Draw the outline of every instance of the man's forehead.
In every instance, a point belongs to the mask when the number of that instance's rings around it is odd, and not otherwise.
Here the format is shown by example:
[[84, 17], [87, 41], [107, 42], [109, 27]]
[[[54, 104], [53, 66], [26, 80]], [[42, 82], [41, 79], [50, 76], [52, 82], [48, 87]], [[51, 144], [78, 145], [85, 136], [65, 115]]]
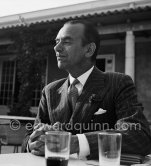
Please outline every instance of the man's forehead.
[[57, 38], [72, 37], [73, 37], [73, 38], [78, 36], [79, 37], [83, 35], [84, 26], [83, 25], [79, 23], [80, 24], [65, 24], [60, 30], [57, 36]]

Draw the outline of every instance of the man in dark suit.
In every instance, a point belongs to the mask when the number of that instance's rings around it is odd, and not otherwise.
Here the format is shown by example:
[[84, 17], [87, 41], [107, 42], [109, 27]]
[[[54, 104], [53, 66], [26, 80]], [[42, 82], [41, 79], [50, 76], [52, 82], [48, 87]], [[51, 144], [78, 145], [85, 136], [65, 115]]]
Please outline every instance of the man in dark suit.
[[85, 156], [91, 159], [98, 158], [98, 138], [97, 138], [99, 131], [109, 129], [115, 130], [122, 133], [122, 153], [129, 153], [145, 155], [151, 152], [151, 135], [147, 121], [143, 114], [143, 107], [138, 101], [134, 84], [131, 78], [127, 75], [119, 73], [106, 73], [99, 70], [95, 65], [96, 57], [100, 42], [98, 33], [94, 27], [89, 23], [77, 20], [65, 23], [63, 27], [60, 30], [56, 38], [56, 44], [54, 48], [56, 55], [59, 68], [66, 70], [69, 74], [68, 78], [63, 79], [50, 83], [43, 89], [38, 112], [35, 123], [34, 131], [26, 137], [23, 148], [23, 152], [27, 150], [36, 155], [44, 155], [44, 143], [42, 140], [45, 131], [50, 130], [63, 130], [72, 132], [71, 145], [71, 153], [77, 153], [81, 156]]

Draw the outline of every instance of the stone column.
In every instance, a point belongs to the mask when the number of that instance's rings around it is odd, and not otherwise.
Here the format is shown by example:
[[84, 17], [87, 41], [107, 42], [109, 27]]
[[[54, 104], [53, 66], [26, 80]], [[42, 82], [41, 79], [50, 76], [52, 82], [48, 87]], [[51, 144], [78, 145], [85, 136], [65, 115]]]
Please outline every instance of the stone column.
[[125, 74], [130, 75], [132, 78], [134, 82], [135, 78], [135, 37], [133, 33], [133, 31], [127, 31], [126, 34], [126, 40], [125, 44], [126, 42], [125, 49]]

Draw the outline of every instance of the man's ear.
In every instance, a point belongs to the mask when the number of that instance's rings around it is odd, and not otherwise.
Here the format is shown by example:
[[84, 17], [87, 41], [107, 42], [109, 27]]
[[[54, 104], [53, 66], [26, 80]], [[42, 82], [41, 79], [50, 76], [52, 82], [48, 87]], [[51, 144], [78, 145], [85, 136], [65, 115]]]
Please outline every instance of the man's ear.
[[91, 43], [87, 45], [86, 52], [86, 57], [91, 57], [94, 53], [96, 48], [96, 44], [95, 43]]

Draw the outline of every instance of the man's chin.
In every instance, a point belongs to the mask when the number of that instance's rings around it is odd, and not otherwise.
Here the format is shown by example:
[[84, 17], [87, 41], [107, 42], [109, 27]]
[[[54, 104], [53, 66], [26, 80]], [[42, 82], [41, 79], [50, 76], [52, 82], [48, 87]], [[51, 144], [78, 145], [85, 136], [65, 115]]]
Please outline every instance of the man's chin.
[[61, 69], [65, 69], [65, 65], [61, 64], [63, 63], [58, 63], [58, 68]]

